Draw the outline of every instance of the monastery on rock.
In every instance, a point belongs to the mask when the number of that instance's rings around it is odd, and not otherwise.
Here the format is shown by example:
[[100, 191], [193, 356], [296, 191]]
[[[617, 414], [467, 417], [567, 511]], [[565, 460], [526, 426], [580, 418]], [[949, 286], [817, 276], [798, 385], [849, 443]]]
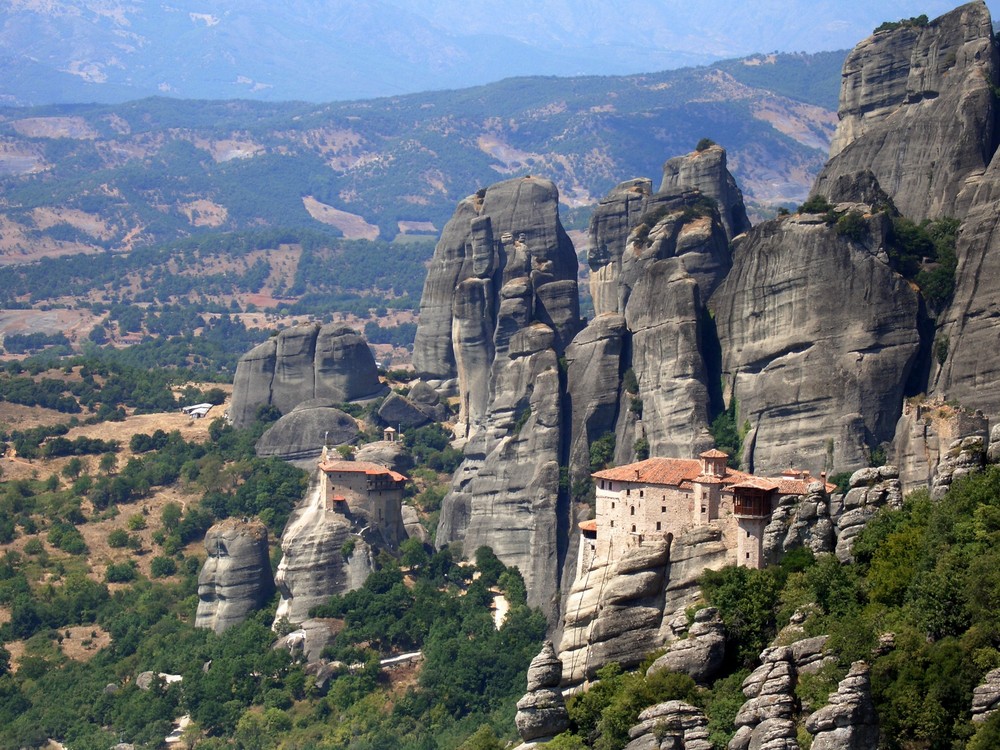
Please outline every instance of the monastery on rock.
[[384, 541], [389, 547], [394, 548], [407, 537], [401, 514], [401, 508], [407, 477], [374, 462], [346, 460], [331, 460], [326, 449], [318, 466], [321, 484], [320, 492], [326, 509], [366, 523], [369, 527], [381, 534]]
[[713, 524], [721, 528], [726, 546], [733, 551], [736, 565], [757, 568], [763, 567], [763, 532], [782, 497], [805, 495], [813, 482], [823, 482], [825, 491], [831, 492], [835, 487], [826, 483], [823, 474], [818, 480], [805, 472], [790, 470], [775, 478], [766, 478], [731, 469], [726, 464], [729, 455], [719, 450], [708, 450], [695, 459], [654, 458], [597, 472], [592, 475], [596, 489], [596, 518], [579, 524], [583, 535], [579, 569], [586, 570], [594, 559], [612, 559], [626, 548], [640, 544], [644, 538], [660, 537], [669, 539], [691, 526]]

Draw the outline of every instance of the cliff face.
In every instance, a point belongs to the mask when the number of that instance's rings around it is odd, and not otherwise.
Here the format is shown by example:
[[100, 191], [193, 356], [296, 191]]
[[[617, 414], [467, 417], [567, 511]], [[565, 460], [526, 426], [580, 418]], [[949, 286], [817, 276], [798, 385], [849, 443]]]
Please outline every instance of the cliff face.
[[982, 175], [996, 147], [992, 82], [996, 81], [997, 53], [992, 41], [990, 15], [984, 2], [971, 2], [923, 26], [908, 26], [876, 34], [859, 44], [845, 61], [839, 111], [840, 122], [831, 147], [831, 158], [818, 179], [813, 192], [825, 195], [833, 201], [858, 200], [857, 196], [838, 194], [837, 179], [870, 170], [904, 215], [915, 220], [963, 215], [969, 199], [961, 194], [969, 182]]
[[[602, 315], [624, 315], [625, 335], [619, 371], [633, 370], [636, 385], [625, 409], [620, 409], [614, 432], [619, 435], [617, 459], [629, 460], [635, 439], [645, 437], [653, 455], [691, 455], [712, 445], [709, 430], [712, 375], [705, 361], [705, 301], [726, 275], [731, 263], [727, 236], [718, 211], [700, 192], [684, 187], [665, 193], [649, 194], [646, 181], [634, 180], [621, 184], [601, 202], [591, 222], [591, 289], [598, 315], [592, 326], [608, 325]], [[680, 163], [704, 157], [707, 165], [721, 170], [697, 175], [718, 194], [732, 178], [725, 170], [724, 150], [714, 146], [708, 156], [681, 157]], [[570, 382], [586, 381], [570, 366]], [[574, 426], [578, 425], [578, 405], [574, 399]], [[675, 180], [688, 174], [678, 167]]]
[[198, 604], [195, 623], [196, 627], [210, 628], [218, 633], [243, 622], [269, 599], [274, 590], [268, 551], [268, 534], [265, 526], [258, 521], [242, 522], [235, 519], [228, 519], [212, 526], [206, 534], [204, 543], [208, 556], [199, 575], [198, 586]]
[[659, 193], [669, 193], [681, 188], [693, 188], [717, 202], [722, 223], [729, 240], [750, 229], [751, 225], [746, 213], [742, 192], [728, 170], [726, 150], [714, 144], [700, 151], [695, 151], [685, 156], [671, 158], [664, 164]]
[[469, 556], [481, 545], [489, 545], [506, 565], [517, 565], [526, 579], [530, 604], [541, 607], [553, 620], [558, 609], [558, 588], [568, 542], [569, 510], [560, 491], [559, 466], [565, 461], [564, 390], [558, 360], [580, 327], [576, 253], [558, 218], [558, 193], [552, 182], [529, 177], [498, 183], [461, 202], [438, 243], [421, 302], [421, 317], [414, 348], [414, 364], [422, 378], [443, 389], [456, 377], [461, 409], [454, 432], [467, 440], [464, 460], [443, 503], [437, 537], [439, 547], [460, 540]]
[[503, 358], [511, 335], [531, 321], [543, 322], [554, 331], [556, 348], [561, 352], [580, 327], [576, 285], [577, 263], [574, 248], [558, 217], [558, 190], [551, 181], [527, 176], [499, 183], [461, 201], [443, 232], [434, 253], [421, 300], [420, 320], [414, 346], [414, 365], [420, 378], [433, 382], [458, 378], [463, 392], [463, 421], [467, 424], [483, 418], [489, 395], [487, 379], [495, 358]]
[[273, 405], [286, 415], [302, 402], [317, 398], [339, 403], [378, 395], [386, 389], [379, 381], [375, 362], [365, 339], [351, 328], [332, 324], [327, 326], [311, 325], [295, 326], [260, 344], [241, 358], [235, 376], [230, 418], [236, 427], [245, 427], [252, 423], [260, 406]]
[[537, 322], [511, 338], [507, 364], [496, 373], [495, 395], [484, 418], [485, 426], [466, 444], [464, 461], [454, 475], [451, 490], [443, 502], [436, 540], [439, 546], [461, 540], [466, 554], [471, 556], [481, 545], [489, 545], [506, 565], [517, 565], [524, 576], [530, 605], [539, 607], [553, 618], [558, 609], [559, 574], [565, 557], [568, 509], [560, 506], [559, 471], [563, 429], [560, 379], [554, 332], [546, 325]]
[[857, 467], [867, 464], [866, 448], [891, 439], [902, 404], [904, 388], [921, 346], [919, 330], [920, 301], [916, 292], [888, 264], [885, 242], [888, 220], [881, 214], [866, 219], [857, 240], [841, 235], [818, 215], [802, 215], [763, 224], [737, 243], [732, 270], [710, 301], [722, 346], [725, 387], [737, 401], [737, 424], [750, 427], [744, 445], [743, 462], [755, 471], [777, 473], [791, 464], [817, 473], [831, 467]]
[[285, 620], [296, 626], [308, 619], [310, 608], [326, 603], [330, 596], [359, 588], [373, 569], [371, 546], [355, 532], [346, 516], [326, 511], [318, 480], [311, 484], [306, 497], [292, 513], [282, 535], [281, 545], [283, 555], [275, 577], [275, 582], [280, 593], [280, 598], [275, 617], [275, 623]]
[[942, 319], [938, 334], [939, 350], [946, 355], [943, 362], [933, 375], [932, 392], [945, 399], [954, 399], [967, 406], [980, 408], [993, 417], [1000, 416], [1000, 357], [986, 355], [996, 351], [997, 319], [1000, 314], [1000, 220], [996, 208], [1000, 195], [1000, 159], [995, 156], [974, 195], [971, 206], [961, 228], [956, 250], [958, 260], [953, 301]]

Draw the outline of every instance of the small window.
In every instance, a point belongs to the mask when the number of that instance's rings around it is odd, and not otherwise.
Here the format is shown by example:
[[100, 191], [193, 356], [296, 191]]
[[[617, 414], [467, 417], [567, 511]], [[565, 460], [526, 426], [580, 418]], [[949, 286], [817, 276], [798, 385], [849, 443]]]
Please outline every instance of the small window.
[[662, 525], [661, 522], [657, 521], [656, 524], [656, 530], [659, 531], [662, 529]]
[[663, 506], [661, 506], [661, 513], [666, 513], [666, 511], [667, 509], [665, 505]]
[[750, 537], [750, 533], [748, 529], [745, 533], [746, 533], [746, 537], [748, 538]]
[[635, 514], [635, 506], [631, 506], [630, 511], [630, 515], [634, 516]]
[[610, 523], [610, 527], [614, 528], [614, 520], [611, 520]]
[[750, 560], [750, 554], [748, 551], [746, 554], [746, 559]]
[[629, 496], [631, 491], [629, 487], [627, 490], [626, 488], [626, 495]]
[[707, 507], [704, 505], [701, 506], [701, 511], [702, 513], [706, 513], [707, 511]]
[[634, 523], [631, 527], [631, 532], [634, 533], [636, 532], [636, 526]]
[[642, 498], [643, 498], [644, 494], [644, 490], [642, 490], [640, 489], [639, 493], [639, 497]]
[[614, 501], [612, 501], [611, 504], [611, 508], [614, 509], [615, 509], [616, 505]]

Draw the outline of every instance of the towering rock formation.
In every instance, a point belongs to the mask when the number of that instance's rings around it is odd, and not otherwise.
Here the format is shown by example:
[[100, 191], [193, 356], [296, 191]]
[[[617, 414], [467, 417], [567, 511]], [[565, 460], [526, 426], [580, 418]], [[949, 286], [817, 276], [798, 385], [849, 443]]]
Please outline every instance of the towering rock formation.
[[[705, 569], [719, 569], [729, 563], [730, 555], [719, 528], [700, 525], [672, 539], [644, 539], [640, 545], [625, 550], [613, 560], [599, 559], [574, 582], [566, 601], [564, 627], [559, 646], [559, 654], [564, 666], [563, 685], [570, 688], [594, 678], [600, 668], [613, 661], [632, 669], [650, 652], [674, 640], [687, 629], [686, 609], [696, 603], [700, 596], [698, 580]], [[714, 660], [719, 654], [712, 635], [711, 610], [706, 612], [691, 630], [695, 637], [705, 637], [695, 647]], [[691, 669], [701, 678], [713, 667], [707, 666]]]
[[701, 710], [683, 701], [673, 700], [657, 704], [642, 711], [638, 717], [639, 723], [629, 730], [630, 741], [624, 750], [711, 750], [714, 746], [710, 739], [707, 718]]
[[562, 665], [555, 653], [552, 643], [546, 640], [541, 651], [530, 663], [527, 676], [527, 693], [518, 701], [515, 721], [518, 732], [524, 742], [535, 742], [550, 739], [569, 728], [569, 717], [560, 688]]
[[737, 731], [728, 746], [729, 750], [747, 750], [761, 748], [777, 750], [800, 750], [796, 738], [795, 716], [797, 707], [794, 687], [797, 675], [794, 651], [789, 647], [776, 647], [765, 650], [761, 655], [761, 665], [743, 681], [742, 690], [747, 699], [734, 719]]
[[479, 546], [488, 545], [507, 566], [516, 565], [524, 575], [530, 605], [541, 607], [553, 620], [558, 608], [560, 572], [567, 550], [568, 509], [560, 506], [559, 472], [563, 427], [559, 365], [552, 328], [536, 322], [515, 334], [510, 341], [508, 362], [495, 373], [495, 394], [483, 419], [485, 427], [479, 430], [465, 447], [465, 459], [454, 475], [451, 491], [444, 499], [436, 539], [439, 546], [461, 540], [466, 554], [471, 556]]
[[867, 450], [893, 437], [907, 382], [921, 347], [919, 296], [889, 265], [886, 244], [888, 221], [884, 214], [869, 216], [870, 207], [855, 205], [850, 210], [867, 214], [854, 236], [839, 232], [820, 215], [804, 214], [762, 224], [736, 243], [733, 268], [710, 301], [722, 347], [724, 385], [737, 402], [738, 425], [750, 425], [744, 445], [743, 463], [758, 473], [777, 473], [791, 464], [817, 473], [831, 467], [855, 467], [867, 464]]
[[1000, 357], [987, 355], [996, 351], [997, 333], [997, 319], [1000, 314], [1000, 220], [996, 208], [1000, 195], [1000, 159], [995, 155], [974, 194], [960, 232], [956, 250], [958, 258], [954, 297], [941, 322], [937, 336], [936, 351], [943, 356], [943, 362], [933, 375], [932, 392], [943, 399], [956, 400], [964, 406], [982, 409], [987, 415], [995, 418], [1000, 416]]
[[[595, 330], [582, 333], [578, 342], [609, 339], [604, 329], [613, 324], [605, 315], [624, 316], [626, 336], [618, 348], [620, 373], [632, 368], [638, 391], [628, 399], [632, 412], [620, 409], [615, 431], [619, 436], [619, 459], [629, 460], [634, 439], [644, 436], [653, 455], [690, 455], [713, 445], [708, 430], [715, 375], [706, 364], [707, 321], [706, 300], [724, 278], [731, 264], [728, 241], [716, 207], [699, 192], [683, 187], [651, 195], [648, 181], [635, 180], [620, 184], [599, 206], [591, 222], [591, 289], [596, 311]], [[577, 401], [574, 394], [573, 411], [574, 435], [583, 434], [579, 428], [591, 415], [591, 399]], [[715, 165], [723, 170], [714, 174], [717, 194], [732, 178], [724, 169], [724, 150], [714, 146]], [[591, 376], [570, 365], [570, 382], [584, 382]], [[592, 418], [586, 431], [591, 435], [611, 429], [596, 430]], [[608, 360], [599, 369], [606, 374], [614, 368]], [[674, 179], [688, 174], [679, 170]], [[596, 362], [588, 360], [587, 366], [593, 368]]]
[[669, 193], [681, 188], [693, 188], [715, 201], [718, 205], [721, 221], [729, 240], [750, 229], [751, 225], [746, 213], [742, 192], [728, 170], [726, 150], [716, 144], [712, 144], [683, 156], [671, 158], [665, 163], [659, 193]]
[[286, 620], [295, 626], [309, 619], [309, 610], [317, 605], [324, 604], [330, 596], [358, 588], [362, 585], [373, 568], [371, 547], [355, 530], [345, 515], [328, 511], [318, 478], [313, 480], [305, 498], [292, 513], [282, 535], [282, 557], [275, 579], [281, 597], [275, 616], [275, 623]]
[[904, 215], [915, 220], [962, 215], [969, 198], [960, 195], [969, 183], [981, 176], [996, 147], [992, 85], [996, 81], [997, 53], [992, 41], [991, 20], [984, 1], [968, 3], [924, 26], [906, 25], [891, 31], [877, 33], [857, 46], [845, 61], [839, 111], [840, 122], [831, 147], [831, 157], [813, 189], [835, 202], [860, 199], [857, 195], [841, 194], [837, 186], [851, 183], [837, 180], [870, 170]]
[[[950, 466], [961, 453], [961, 444], [964, 438], [979, 437], [985, 450], [989, 435], [988, 420], [980, 413], [974, 413], [939, 400], [912, 399], [907, 401], [897, 426], [892, 463], [899, 467], [903, 496], [915, 489], [931, 486], [938, 475], [938, 467], [942, 465]], [[955, 470], [946, 470], [949, 485]], [[951, 456], [957, 440], [959, 449]]]
[[559, 220], [557, 188], [549, 181], [528, 177], [498, 183], [462, 201], [442, 234], [426, 281], [413, 359], [420, 376], [439, 385], [457, 376], [460, 408], [456, 433], [469, 439], [465, 459], [443, 504], [437, 538], [439, 546], [461, 540], [469, 556], [481, 545], [489, 545], [505, 564], [518, 566], [526, 579], [530, 602], [555, 617], [560, 574], [568, 547], [569, 511], [559, 487], [559, 467], [564, 461], [564, 390], [558, 360], [580, 327], [576, 279], [577, 265], [574, 249]]
[[549, 180], [527, 177], [498, 183], [461, 201], [437, 244], [421, 299], [420, 320], [414, 346], [414, 365], [419, 377], [435, 384], [459, 377], [463, 399], [461, 420], [468, 425], [482, 419], [489, 400], [490, 371], [495, 359], [504, 359], [511, 335], [533, 321], [541, 322], [553, 329], [555, 347], [561, 352], [579, 328], [579, 312], [576, 288], [577, 264], [574, 248], [558, 217], [558, 189]]
[[206, 534], [204, 543], [208, 556], [199, 575], [198, 586], [198, 604], [195, 623], [196, 627], [211, 628], [218, 634], [244, 621], [270, 598], [274, 591], [269, 558], [267, 529], [260, 521], [245, 522], [234, 519], [227, 519], [212, 526]]
[[273, 405], [285, 415], [302, 402], [317, 398], [340, 403], [378, 395], [386, 390], [379, 380], [374, 359], [365, 339], [351, 328], [332, 324], [295, 326], [260, 344], [241, 358], [235, 375], [233, 397], [229, 415], [235, 427], [244, 427], [252, 423], [260, 406]]

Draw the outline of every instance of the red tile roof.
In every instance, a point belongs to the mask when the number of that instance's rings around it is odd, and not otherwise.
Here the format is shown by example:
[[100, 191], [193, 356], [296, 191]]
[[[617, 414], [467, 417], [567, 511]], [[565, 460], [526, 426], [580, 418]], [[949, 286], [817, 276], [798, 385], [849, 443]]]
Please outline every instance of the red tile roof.
[[640, 462], [600, 471], [593, 474], [595, 478], [617, 481], [680, 487], [687, 486], [695, 479], [709, 483], [721, 483], [727, 485], [737, 482], [750, 475], [727, 468], [725, 476], [720, 478], [709, 475], [702, 475], [702, 462], [697, 459], [663, 458], [651, 458]]
[[588, 532], [592, 532], [596, 533], [597, 529], [597, 523], [596, 519], [580, 522], [578, 525], [581, 531]]
[[[797, 476], [759, 477], [727, 467], [723, 478], [702, 474], [702, 462], [698, 459], [666, 458], [651, 458], [639, 462], [596, 472], [592, 476], [596, 478], [628, 483], [661, 485], [689, 489], [693, 481], [708, 484], [721, 484], [728, 488], [739, 487], [767, 490], [776, 490], [779, 495], [806, 495], [808, 485], [818, 479], [805, 472], [797, 472]], [[706, 458], [721, 457], [727, 455], [720, 451], [709, 451], [700, 455]], [[837, 487], [827, 482], [826, 487], [829, 493]], [[714, 452], [720, 455], [708, 455]]]
[[772, 491], [779, 488], [779, 483], [770, 479], [752, 476], [750, 476], [741, 481], [732, 485], [732, 488], [749, 489], [755, 489], [768, 491]]
[[372, 462], [363, 461], [329, 460], [318, 464], [321, 470], [328, 473], [334, 472], [349, 473], [363, 473], [369, 476], [388, 476], [398, 482], [405, 482], [407, 477], [386, 467]]
[[729, 455], [726, 453], [717, 449], [711, 449], [698, 455], [701, 458], [724, 458], [728, 459]]

